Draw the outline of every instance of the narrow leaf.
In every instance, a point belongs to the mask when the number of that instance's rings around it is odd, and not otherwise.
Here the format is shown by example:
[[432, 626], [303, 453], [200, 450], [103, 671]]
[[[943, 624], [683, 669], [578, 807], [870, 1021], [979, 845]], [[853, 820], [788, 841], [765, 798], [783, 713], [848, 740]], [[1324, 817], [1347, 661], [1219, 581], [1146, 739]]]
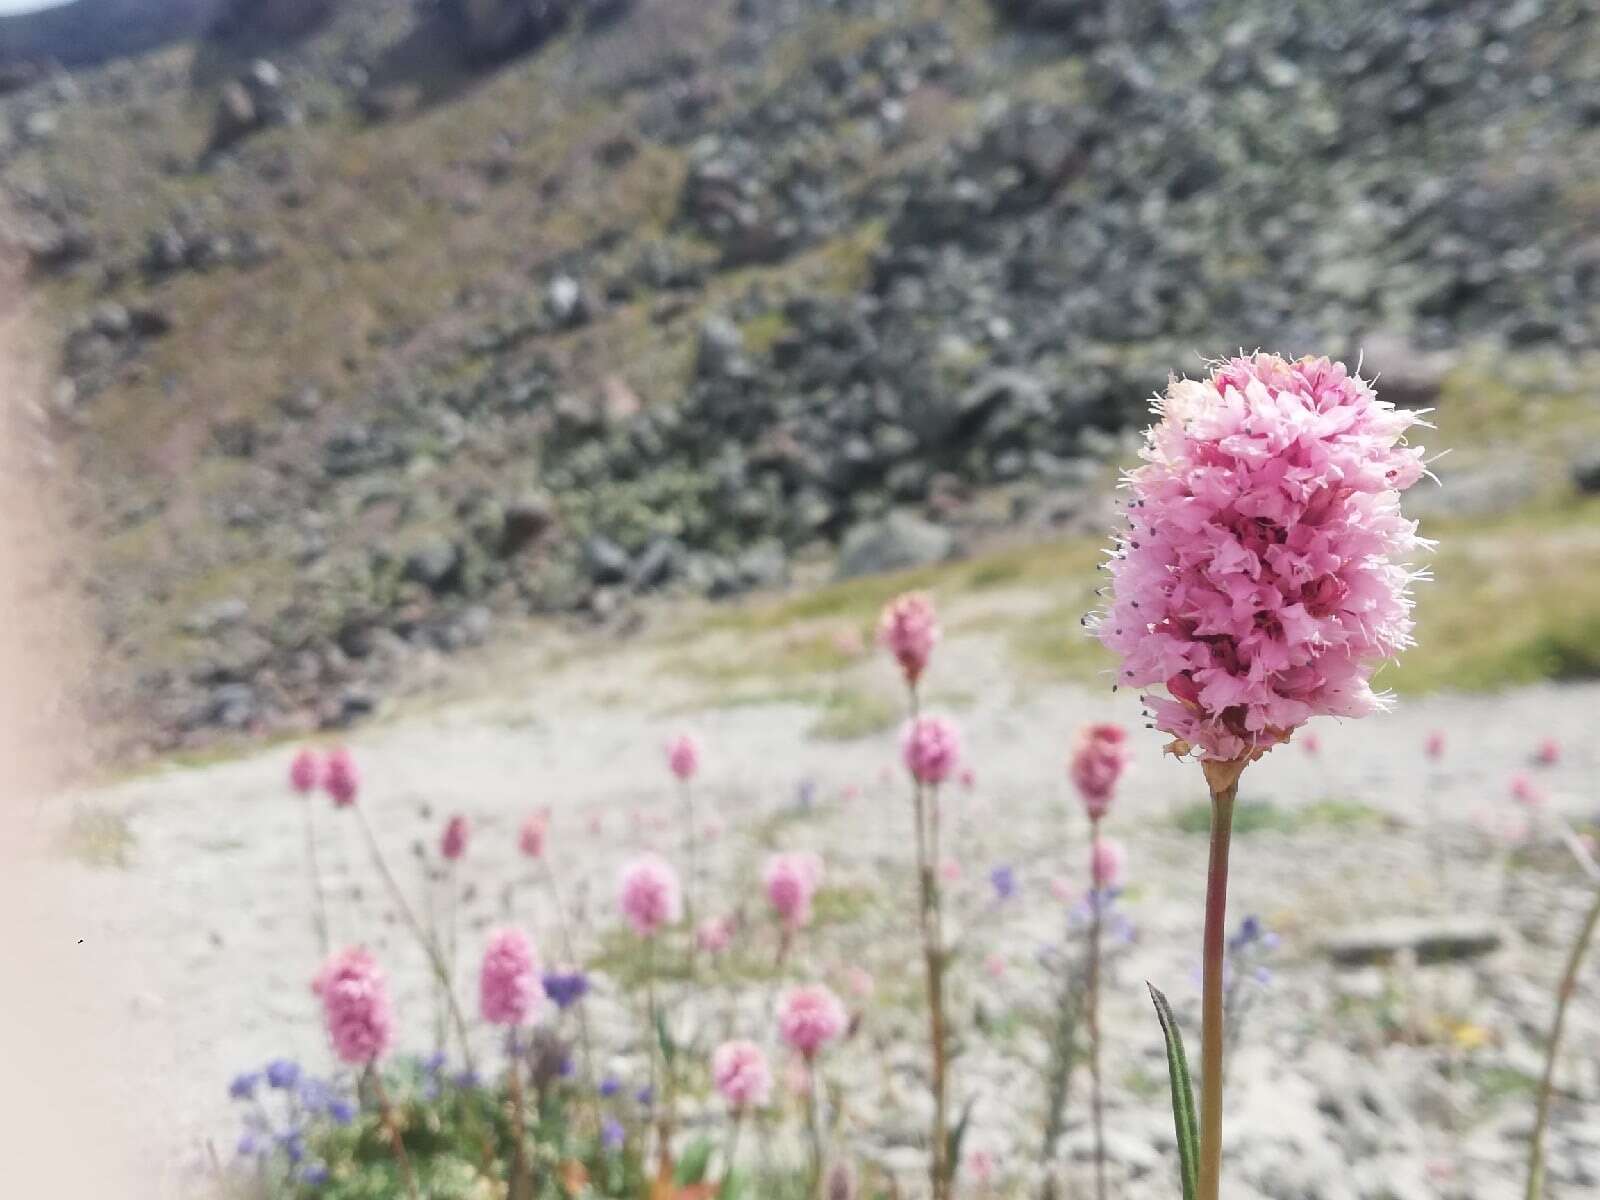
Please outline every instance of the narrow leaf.
[[1176, 1135], [1180, 1159], [1180, 1175], [1184, 1200], [1194, 1200], [1198, 1189], [1199, 1133], [1190, 1075], [1180, 1031], [1169, 1003], [1163, 993], [1146, 981], [1164, 1034], [1169, 1072]]
[[973, 1097], [967, 1103], [954, 1127], [948, 1130], [946, 1136], [946, 1144], [945, 1183], [954, 1183], [959, 1172], [963, 1145], [977, 1099]]
[[684, 1150], [677, 1163], [674, 1178], [679, 1185], [692, 1185], [704, 1181], [713, 1148], [708, 1138], [698, 1138]]
[[664, 1061], [670, 1066], [675, 1059], [677, 1048], [668, 1027], [665, 1015], [661, 1010], [656, 1011], [656, 1035]]

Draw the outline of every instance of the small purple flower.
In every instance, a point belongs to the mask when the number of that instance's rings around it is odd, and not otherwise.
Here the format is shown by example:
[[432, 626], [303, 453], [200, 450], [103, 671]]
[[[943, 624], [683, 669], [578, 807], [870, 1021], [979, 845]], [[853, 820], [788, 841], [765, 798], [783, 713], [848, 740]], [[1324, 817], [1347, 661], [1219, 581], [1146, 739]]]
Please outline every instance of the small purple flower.
[[239, 1156], [246, 1157], [260, 1153], [262, 1148], [258, 1138], [254, 1133], [248, 1132], [241, 1136], [236, 1145], [236, 1151]]
[[261, 1077], [259, 1072], [249, 1072], [240, 1074], [233, 1079], [229, 1087], [229, 1096], [234, 1099], [245, 1100], [253, 1099]]
[[300, 1066], [291, 1060], [279, 1059], [268, 1064], [265, 1070], [266, 1079], [270, 1087], [277, 1089], [285, 1089], [292, 1088], [300, 1078]]
[[479, 1086], [480, 1081], [476, 1072], [472, 1070], [464, 1070], [455, 1076], [452, 1082], [461, 1090], [473, 1090]]
[[610, 1098], [616, 1095], [621, 1091], [622, 1085], [620, 1081], [613, 1076], [606, 1076], [598, 1086], [598, 1093], [603, 1098]]
[[290, 1163], [297, 1164], [301, 1161], [304, 1155], [303, 1135], [299, 1130], [293, 1130], [280, 1136], [278, 1141]]
[[328, 1181], [330, 1177], [328, 1169], [325, 1164], [317, 1163], [303, 1165], [300, 1174], [301, 1182], [313, 1186], [320, 1186]]
[[543, 976], [543, 987], [546, 995], [561, 1011], [565, 1011], [587, 994], [590, 984], [587, 975], [581, 971], [562, 972], [558, 971], [550, 971]]
[[421, 1067], [427, 1074], [436, 1074], [441, 1071], [446, 1061], [445, 1053], [438, 1051], [421, 1061]]
[[613, 1117], [607, 1115], [602, 1122], [601, 1141], [604, 1148], [610, 1151], [615, 1151], [621, 1148], [625, 1139], [625, 1132], [621, 1123]]
[[648, 1107], [652, 1105], [654, 1098], [654, 1092], [653, 1088], [647, 1085], [639, 1089], [635, 1094], [635, 1099], [638, 1104], [644, 1107]]
[[356, 1107], [347, 1099], [334, 1099], [328, 1104], [327, 1111], [328, 1116], [337, 1125], [347, 1125], [353, 1120], [356, 1114]]
[[989, 878], [999, 901], [1007, 901], [1014, 897], [1017, 891], [1017, 880], [1014, 868], [1009, 864], [1001, 864], [991, 870]]

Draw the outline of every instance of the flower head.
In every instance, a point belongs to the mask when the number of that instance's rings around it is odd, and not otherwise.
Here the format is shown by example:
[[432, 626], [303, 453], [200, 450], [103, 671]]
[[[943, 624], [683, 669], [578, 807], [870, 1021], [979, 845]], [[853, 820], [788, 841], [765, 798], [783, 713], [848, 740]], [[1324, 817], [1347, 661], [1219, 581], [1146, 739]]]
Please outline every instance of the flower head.
[[961, 756], [961, 741], [959, 731], [954, 722], [943, 716], [929, 715], [917, 717], [907, 723], [902, 732], [902, 750], [905, 764], [915, 779], [925, 784], [939, 784], [949, 779], [959, 765]]
[[1538, 745], [1533, 756], [1534, 764], [1541, 766], [1553, 766], [1559, 763], [1561, 755], [1560, 745], [1556, 738], [1545, 738]]
[[712, 1054], [711, 1068], [714, 1085], [731, 1109], [738, 1111], [765, 1106], [770, 1099], [773, 1085], [773, 1077], [765, 1055], [758, 1045], [748, 1041], [734, 1040], [719, 1045]]
[[923, 593], [907, 593], [891, 601], [884, 609], [879, 624], [879, 640], [897, 660], [909, 684], [915, 685], [924, 671], [941, 634], [931, 600]]
[[672, 866], [657, 855], [645, 854], [628, 863], [622, 870], [619, 893], [620, 908], [637, 934], [643, 937], [651, 937], [662, 928], [679, 920], [682, 914], [682, 897], [678, 876]]
[[775, 854], [768, 859], [763, 870], [763, 885], [770, 903], [785, 927], [790, 930], [800, 929], [810, 923], [813, 899], [823, 878], [823, 863], [818, 855], [808, 852]]
[[1015, 869], [1009, 864], [1001, 864], [992, 869], [989, 877], [997, 900], [1004, 901], [1009, 900], [1015, 896], [1018, 887]]
[[1084, 728], [1077, 737], [1069, 765], [1069, 773], [1092, 820], [1103, 818], [1109, 807], [1117, 783], [1128, 764], [1130, 757], [1126, 729], [1114, 723], [1096, 723]]
[[1541, 789], [1527, 774], [1519, 773], [1511, 779], [1510, 790], [1512, 798], [1518, 803], [1531, 809], [1540, 806], [1545, 798]]
[[1445, 736], [1442, 731], [1434, 730], [1427, 735], [1424, 746], [1426, 756], [1431, 760], [1438, 761], [1442, 756], [1445, 749]]
[[563, 1013], [588, 993], [590, 985], [588, 977], [582, 970], [573, 969], [565, 971], [548, 971], [544, 974], [542, 983], [545, 994]]
[[602, 1146], [609, 1151], [620, 1150], [624, 1143], [626, 1134], [623, 1126], [615, 1117], [608, 1115], [602, 1119], [601, 1134]]
[[229, 1088], [229, 1094], [231, 1098], [248, 1100], [253, 1098], [261, 1077], [260, 1073], [256, 1072], [238, 1074], [231, 1082]]
[[684, 733], [676, 736], [667, 743], [666, 754], [669, 769], [675, 777], [682, 781], [689, 781], [698, 771], [701, 749], [699, 741], [692, 734]]
[[365, 1065], [382, 1056], [392, 1044], [394, 1021], [385, 976], [370, 953], [361, 948], [348, 948], [332, 954], [317, 977], [314, 987], [323, 1004], [325, 1021], [336, 1055], [348, 1065]]
[[714, 955], [726, 950], [731, 943], [735, 930], [735, 924], [732, 918], [727, 916], [713, 916], [700, 921], [696, 931], [696, 945], [703, 952]]
[[469, 835], [469, 828], [466, 818], [459, 814], [449, 817], [441, 836], [440, 851], [443, 858], [452, 862], [460, 859], [466, 851]]
[[528, 935], [520, 929], [508, 928], [492, 934], [485, 949], [480, 970], [480, 1009], [483, 1019], [490, 1024], [515, 1026], [527, 1023], [537, 1007], [543, 991], [535, 949]]
[[848, 1016], [842, 1003], [829, 988], [821, 984], [811, 984], [790, 988], [780, 999], [778, 1019], [780, 1035], [785, 1043], [809, 1062], [828, 1043], [839, 1037], [847, 1028]]
[[1094, 620], [1097, 637], [1122, 659], [1117, 679], [1128, 686], [1164, 686], [1165, 694], [1144, 695], [1158, 727], [1174, 735], [1174, 750], [1237, 763], [1264, 752], [1317, 714], [1363, 716], [1384, 706], [1368, 682], [1374, 668], [1411, 644], [1410, 554], [1427, 546], [1401, 512], [1399, 493], [1423, 475], [1422, 449], [1403, 446], [1404, 433], [1420, 418], [1377, 399], [1371, 387], [1324, 357], [1291, 361], [1261, 353], [1220, 363], [1206, 381], [1174, 380], [1155, 407], [1161, 418], [1147, 433], [1142, 466], [1128, 474], [1129, 520], [1112, 556], [1113, 603]]
[[543, 856], [550, 817], [550, 808], [543, 808], [526, 819], [519, 832], [519, 850], [526, 856], [535, 860]]
[[1126, 851], [1121, 843], [1113, 839], [1101, 838], [1095, 842], [1091, 856], [1091, 873], [1094, 886], [1097, 890], [1106, 891], [1118, 888], [1122, 885], [1126, 867]]
[[315, 750], [309, 747], [303, 747], [296, 754], [291, 762], [288, 777], [291, 789], [301, 795], [306, 795], [315, 789], [318, 783], [322, 768], [321, 760]]
[[292, 1089], [300, 1078], [300, 1067], [295, 1061], [284, 1059], [277, 1059], [268, 1064], [265, 1069], [265, 1077], [269, 1086], [275, 1089]]
[[359, 773], [348, 749], [341, 746], [329, 752], [323, 764], [322, 785], [337, 807], [347, 807], [355, 802], [359, 788]]

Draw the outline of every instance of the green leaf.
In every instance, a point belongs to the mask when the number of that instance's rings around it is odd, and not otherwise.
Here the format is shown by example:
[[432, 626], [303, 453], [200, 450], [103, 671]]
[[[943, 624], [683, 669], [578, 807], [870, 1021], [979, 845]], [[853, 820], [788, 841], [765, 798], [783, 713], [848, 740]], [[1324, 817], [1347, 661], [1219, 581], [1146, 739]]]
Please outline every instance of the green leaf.
[[656, 1033], [663, 1059], [669, 1066], [676, 1056], [676, 1046], [667, 1025], [665, 1014], [658, 1009], [655, 1015]]
[[1163, 993], [1146, 981], [1165, 1037], [1176, 1134], [1180, 1158], [1182, 1192], [1184, 1200], [1194, 1200], [1197, 1193], [1200, 1140], [1190, 1075], [1180, 1031], [1169, 1003]]
[[976, 1101], [976, 1097], [972, 1097], [964, 1107], [960, 1117], [954, 1127], [947, 1131], [946, 1140], [947, 1152], [945, 1166], [946, 1183], [952, 1183], [956, 1178], [960, 1165], [962, 1148]]
[[690, 1144], [684, 1151], [678, 1160], [674, 1173], [675, 1184], [685, 1186], [700, 1183], [705, 1179], [713, 1149], [711, 1141], [702, 1137]]

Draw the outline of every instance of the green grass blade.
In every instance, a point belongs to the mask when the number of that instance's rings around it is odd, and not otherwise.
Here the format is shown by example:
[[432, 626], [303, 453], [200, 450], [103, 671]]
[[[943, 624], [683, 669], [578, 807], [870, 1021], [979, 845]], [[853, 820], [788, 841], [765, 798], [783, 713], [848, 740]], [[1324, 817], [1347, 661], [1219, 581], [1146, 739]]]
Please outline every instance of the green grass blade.
[[1180, 1158], [1180, 1173], [1184, 1200], [1194, 1200], [1198, 1189], [1199, 1131], [1189, 1071], [1180, 1031], [1169, 1003], [1163, 993], [1147, 982], [1165, 1039], [1176, 1134]]

